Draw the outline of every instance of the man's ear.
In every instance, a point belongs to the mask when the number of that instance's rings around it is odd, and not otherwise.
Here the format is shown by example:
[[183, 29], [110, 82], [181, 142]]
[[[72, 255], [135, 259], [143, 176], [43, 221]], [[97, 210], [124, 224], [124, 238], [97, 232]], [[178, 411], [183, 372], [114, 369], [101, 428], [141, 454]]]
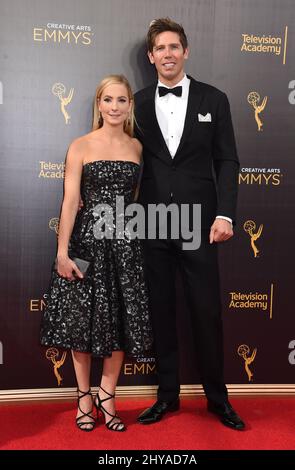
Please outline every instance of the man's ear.
[[187, 47], [184, 51], [184, 59], [188, 59], [189, 53], [189, 48]]
[[148, 50], [147, 54], [151, 64], [154, 64], [155, 63], [153, 55], [153, 53], [149, 51]]

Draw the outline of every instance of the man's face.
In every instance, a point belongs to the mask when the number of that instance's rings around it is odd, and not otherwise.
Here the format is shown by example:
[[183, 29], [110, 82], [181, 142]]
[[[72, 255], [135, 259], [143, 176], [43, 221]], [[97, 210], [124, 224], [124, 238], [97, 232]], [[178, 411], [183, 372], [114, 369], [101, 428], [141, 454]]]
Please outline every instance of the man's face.
[[148, 52], [148, 56], [151, 63], [154, 64], [157, 70], [159, 79], [165, 84], [170, 85], [175, 84], [183, 78], [184, 72], [184, 62], [188, 57], [188, 48], [184, 50], [180, 42], [179, 35], [174, 32], [166, 31], [156, 36], [154, 46], [152, 52]]

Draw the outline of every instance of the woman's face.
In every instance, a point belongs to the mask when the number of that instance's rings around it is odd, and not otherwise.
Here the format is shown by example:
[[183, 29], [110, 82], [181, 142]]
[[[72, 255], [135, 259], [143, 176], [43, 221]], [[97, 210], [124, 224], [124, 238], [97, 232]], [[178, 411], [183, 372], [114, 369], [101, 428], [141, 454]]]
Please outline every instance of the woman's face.
[[105, 123], [112, 125], [121, 125], [128, 117], [129, 113], [131, 109], [131, 101], [129, 100], [127, 88], [122, 84], [113, 84], [105, 87], [101, 96], [98, 100], [98, 108], [100, 112]]

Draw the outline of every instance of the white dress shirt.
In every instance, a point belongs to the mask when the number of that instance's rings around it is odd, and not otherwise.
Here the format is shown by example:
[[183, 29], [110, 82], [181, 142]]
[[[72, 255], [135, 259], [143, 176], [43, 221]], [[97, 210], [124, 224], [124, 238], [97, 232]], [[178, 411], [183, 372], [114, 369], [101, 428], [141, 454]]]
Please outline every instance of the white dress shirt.
[[[182, 95], [179, 97], [171, 93], [169, 93], [161, 97], [159, 95], [158, 87], [156, 88], [155, 101], [155, 108], [157, 120], [164, 139], [169, 150], [171, 157], [174, 158], [178, 148], [183, 133], [188, 101], [190, 82], [190, 80], [185, 74], [183, 79], [172, 87], [182, 86]], [[216, 218], [224, 219], [232, 223], [232, 221], [229, 217], [218, 215]], [[159, 80], [158, 81], [158, 86], [169, 88]]]
[[[187, 108], [189, 91], [190, 80], [185, 75], [181, 81], [174, 86], [182, 86], [182, 96], [178, 97], [171, 93], [169, 93], [161, 97], [159, 96], [158, 87], [156, 88], [155, 105], [156, 115], [163, 136], [172, 158], [174, 158], [182, 136]], [[168, 87], [159, 81], [158, 82], [158, 86]]]

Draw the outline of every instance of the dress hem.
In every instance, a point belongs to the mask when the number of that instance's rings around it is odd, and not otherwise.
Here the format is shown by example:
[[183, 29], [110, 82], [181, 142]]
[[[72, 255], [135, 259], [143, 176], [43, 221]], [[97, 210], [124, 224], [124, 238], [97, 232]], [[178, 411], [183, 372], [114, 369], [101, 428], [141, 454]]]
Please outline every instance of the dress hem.
[[41, 342], [41, 346], [46, 347], [54, 347], [59, 348], [65, 350], [72, 350], [76, 352], [86, 353], [91, 355], [96, 358], [106, 358], [111, 357], [113, 352], [120, 351], [124, 352], [125, 355], [129, 357], [140, 358], [153, 356], [154, 355], [151, 351], [151, 349], [147, 349], [142, 351], [143, 352], [133, 352], [122, 349], [117, 348], [112, 350], [113, 351], [107, 351], [100, 353], [93, 352], [92, 350], [79, 349], [72, 346], [62, 344], [58, 344], [53, 342]]

